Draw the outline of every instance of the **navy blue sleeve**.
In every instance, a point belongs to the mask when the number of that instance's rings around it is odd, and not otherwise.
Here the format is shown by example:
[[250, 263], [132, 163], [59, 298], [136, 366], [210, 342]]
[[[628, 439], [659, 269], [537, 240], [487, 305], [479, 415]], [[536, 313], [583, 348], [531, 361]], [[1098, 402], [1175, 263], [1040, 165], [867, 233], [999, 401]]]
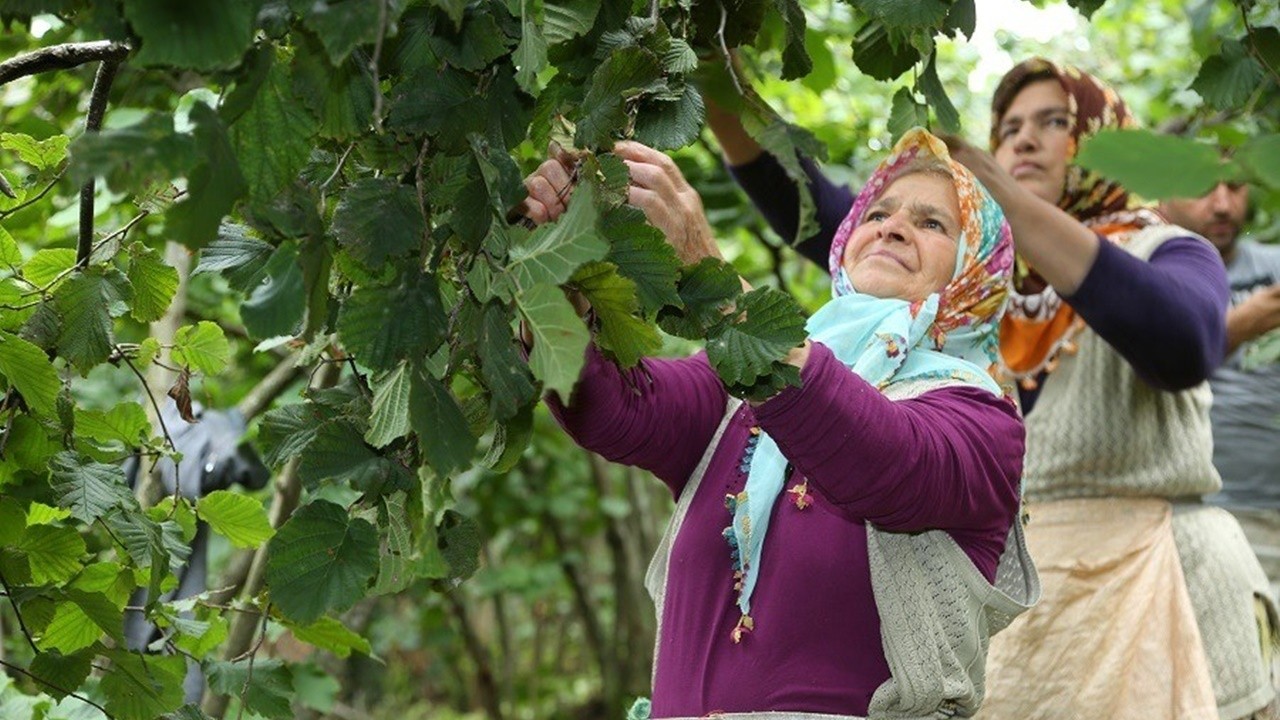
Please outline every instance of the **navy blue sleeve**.
[[1201, 383], [1223, 362], [1226, 344], [1225, 321], [1229, 294], [1225, 269], [1219, 255], [1208, 243], [1192, 237], [1177, 237], [1162, 244], [1146, 262], [1104, 240], [1094, 264], [1076, 293], [1066, 300], [1101, 337], [1118, 351], [1146, 383], [1161, 390], [1183, 390]]
[[[756, 159], [743, 165], [729, 167], [730, 173], [743, 189], [771, 227], [785, 242], [791, 243], [795, 236], [799, 221], [799, 194], [795, 184], [775, 156], [764, 152]], [[800, 162], [808, 178], [808, 187], [814, 199], [819, 231], [794, 246], [798, 252], [824, 269], [828, 268], [828, 256], [835, 232], [853, 205], [854, 195], [847, 186], [837, 185], [824, 175], [811, 159], [801, 156]]]

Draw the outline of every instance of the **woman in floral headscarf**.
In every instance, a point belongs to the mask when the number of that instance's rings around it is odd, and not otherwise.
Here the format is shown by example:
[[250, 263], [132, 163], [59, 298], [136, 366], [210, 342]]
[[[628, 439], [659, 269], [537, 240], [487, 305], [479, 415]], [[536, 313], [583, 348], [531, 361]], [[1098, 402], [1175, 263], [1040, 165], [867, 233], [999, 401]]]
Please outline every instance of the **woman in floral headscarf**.
[[[920, 129], [908, 133], [862, 191], [839, 229], [829, 255], [834, 297], [807, 322], [808, 340], [787, 358], [801, 370], [802, 383], [758, 404], [730, 397], [703, 354], [680, 360], [646, 360], [630, 379], [593, 350], [571, 399], [548, 397], [553, 412], [578, 443], [615, 461], [648, 468], [669, 485], [679, 504], [647, 577], [659, 617], [652, 708], [653, 718], [718, 717], [856, 718], [971, 715], [981, 703], [987, 638], [1032, 603], [1039, 587], [1022, 545], [1018, 514], [1023, 431], [1012, 403], [991, 376], [997, 360], [997, 333], [1013, 261], [1009, 229], [999, 208], [965, 168], [950, 159], [943, 143]], [[631, 168], [630, 200], [681, 245], [689, 228], [666, 224], [661, 214], [688, 188], [667, 156], [634, 143], [620, 143], [615, 150]], [[552, 160], [527, 182], [540, 220], [564, 211], [556, 187], [566, 180]]]
[[[1033, 58], [1007, 73], [994, 96], [990, 155], [955, 140], [953, 152], [990, 190], [1008, 215], [1019, 256], [1016, 279], [1001, 330], [1001, 356], [1007, 377], [1016, 380], [1028, 431], [1025, 488], [1029, 515], [1028, 544], [1044, 582], [1044, 600], [992, 642], [984, 718], [1247, 718], [1273, 700], [1266, 658], [1273, 610], [1266, 595], [1267, 584], [1239, 528], [1227, 513], [1198, 503], [1221, 484], [1211, 462], [1207, 377], [1222, 359], [1227, 288], [1222, 264], [1206, 241], [1165, 221], [1118, 186], [1072, 162], [1082, 140], [1102, 129], [1134, 124], [1115, 90], [1085, 72]], [[775, 159], [752, 151], [729, 117], [713, 117], [739, 180], [781, 232], [795, 231], [796, 202], [777, 190], [783, 174]], [[823, 226], [852, 199], [808, 166]], [[812, 252], [823, 244], [822, 232], [802, 246]]]

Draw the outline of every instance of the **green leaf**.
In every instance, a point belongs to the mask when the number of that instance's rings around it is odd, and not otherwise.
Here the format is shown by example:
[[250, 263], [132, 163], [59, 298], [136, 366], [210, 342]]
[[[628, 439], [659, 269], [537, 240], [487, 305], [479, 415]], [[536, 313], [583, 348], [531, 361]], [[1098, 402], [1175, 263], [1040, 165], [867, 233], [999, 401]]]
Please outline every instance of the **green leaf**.
[[22, 267], [22, 276], [31, 283], [37, 286], [46, 286], [53, 282], [55, 278], [74, 266], [76, 261], [76, 251], [68, 248], [45, 248], [36, 252]]
[[176, 332], [171, 356], [176, 363], [207, 375], [213, 375], [223, 371], [230, 358], [230, 347], [222, 330], [216, 323], [209, 321], [201, 321], [195, 325], [188, 325], [181, 328]]
[[516, 298], [517, 305], [534, 339], [534, 343], [529, 359], [529, 367], [535, 378], [540, 380], [547, 391], [558, 392], [562, 398], [568, 398], [584, 363], [584, 353], [591, 338], [585, 326], [559, 288], [555, 285], [541, 284], [524, 290]]
[[364, 366], [377, 370], [391, 370], [400, 360], [428, 356], [444, 341], [447, 324], [434, 276], [413, 271], [404, 274], [395, 287], [360, 288], [343, 303], [337, 322], [339, 338]]
[[293, 65], [294, 87], [300, 97], [320, 120], [319, 133], [324, 137], [337, 140], [346, 140], [358, 136], [371, 125], [374, 102], [375, 87], [366, 62], [362, 62], [356, 54], [335, 66], [330, 66], [328, 57], [305, 36], [294, 35], [298, 43]]
[[1132, 130], [1104, 130], [1084, 143], [1076, 159], [1079, 164], [1121, 184], [1132, 192], [1151, 200], [1177, 197], [1197, 197], [1208, 191], [1218, 180], [1222, 171], [1221, 159], [1215, 147], [1189, 139], [1136, 129]]
[[615, 51], [591, 74], [586, 95], [579, 107], [582, 114], [576, 124], [575, 145], [582, 148], [607, 148], [612, 146], [614, 133], [623, 129], [627, 122], [627, 102], [653, 88], [664, 79], [659, 58], [644, 48], [636, 47], [623, 47]]
[[911, 29], [919, 27], [939, 26], [947, 16], [950, 4], [945, 0], [851, 0], [853, 5], [868, 15], [881, 21], [886, 27]]
[[177, 5], [166, 0], [123, 0], [124, 15], [143, 42], [135, 58], [139, 64], [149, 66], [169, 66], [202, 70], [228, 69], [235, 66], [252, 41], [256, 17], [261, 0], [225, 0], [220, 2]]
[[660, 150], [674, 150], [693, 143], [699, 136], [705, 116], [705, 107], [701, 96], [693, 84], [686, 84], [680, 99], [674, 102], [653, 102], [645, 104], [637, 116], [635, 127], [635, 140]]
[[566, 282], [576, 268], [586, 262], [603, 258], [608, 251], [608, 246], [600, 236], [598, 229], [599, 214], [595, 206], [594, 194], [589, 183], [579, 187], [567, 211], [555, 222], [542, 225], [524, 241], [511, 249], [508, 271], [520, 291], [527, 291], [541, 284], [558, 284]]
[[958, 133], [960, 129], [960, 115], [949, 98], [939, 78], [936, 69], [937, 55], [936, 50], [920, 78], [920, 88], [929, 106], [933, 108], [942, 129], [948, 133]]
[[19, 159], [39, 171], [55, 168], [66, 158], [70, 138], [64, 135], [54, 135], [44, 140], [37, 140], [28, 135], [17, 133], [0, 133], [0, 148], [11, 150], [17, 153]]
[[313, 403], [296, 403], [277, 408], [267, 413], [260, 424], [259, 437], [263, 450], [264, 463], [272, 467], [279, 467], [287, 461], [301, 456], [314, 439], [323, 420]]
[[803, 7], [798, 0], [774, 0], [774, 7], [783, 19], [785, 28], [785, 43], [783, 51], [783, 65], [781, 75], [782, 79], [787, 80], [801, 78], [809, 74], [813, 68], [813, 63], [807, 51], [805, 43], [806, 21]]
[[1252, 170], [1258, 180], [1274, 189], [1280, 189], [1280, 133], [1252, 138], [1236, 156]]
[[290, 629], [296, 639], [319, 648], [330, 651], [339, 658], [347, 658], [355, 650], [365, 655], [372, 655], [372, 649], [369, 641], [348, 628], [335, 618], [324, 617], [314, 623], [304, 626], [291, 626]]
[[413, 373], [410, 394], [410, 420], [424, 455], [434, 471], [442, 477], [469, 466], [477, 443], [456, 400], [444, 384], [419, 369]]
[[290, 8], [300, 16], [304, 25], [316, 33], [326, 50], [333, 65], [341, 65], [355, 48], [362, 44], [372, 43], [377, 39], [380, 26], [380, 6], [386, 5], [386, 27], [393, 27], [404, 4], [398, 0], [389, 0], [385, 3], [359, 0], [290, 0]]
[[189, 116], [195, 127], [193, 134], [197, 163], [188, 178], [186, 198], [168, 210], [166, 214], [166, 227], [175, 240], [191, 248], [203, 247], [217, 236], [220, 223], [232, 210], [238, 200], [245, 195], [247, 188], [223, 121], [214, 110], [202, 102], [195, 102]]
[[81, 607], [74, 602], [65, 601], [57, 603], [53, 617], [36, 644], [43, 650], [56, 650], [67, 656], [92, 645], [103, 635], [103, 631]]
[[544, 35], [548, 44], [556, 45], [586, 33], [593, 27], [601, 3], [590, 0], [567, 0], [563, 2], [547, 2], [543, 4], [544, 26]]
[[1087, 19], [1091, 18], [1093, 14], [1104, 5], [1105, 0], [1068, 0], [1068, 4], [1077, 10]]
[[339, 244], [372, 269], [380, 268], [388, 258], [404, 254], [421, 246], [426, 232], [425, 222], [413, 188], [388, 179], [367, 179], [354, 184], [345, 191], [334, 212], [333, 231]]
[[799, 305], [789, 295], [770, 288], [760, 288], [743, 295], [738, 302], [734, 315], [740, 319], [716, 328], [708, 337], [706, 348], [709, 361], [726, 384], [737, 385], [750, 385], [771, 371], [773, 362], [782, 360], [790, 350], [805, 341], [805, 319]]
[[374, 586], [370, 592], [373, 596], [399, 592], [408, 587], [417, 576], [415, 560], [418, 554], [411, 527], [405, 492], [395, 492], [382, 498], [385, 512], [379, 513], [379, 524], [386, 542], [385, 547], [380, 555], [379, 570]]
[[[49, 462], [51, 486], [57, 495], [59, 506], [70, 510], [73, 516], [89, 525], [115, 508], [135, 509], [137, 505], [122, 469], [117, 465], [100, 463], [80, 454], [71, 452], [61, 452], [52, 457]], [[112, 419], [127, 421], [127, 412]], [[146, 431], [150, 429], [150, 423], [143, 417]]]
[[267, 262], [261, 268], [261, 275], [240, 307], [241, 318], [251, 337], [262, 339], [294, 334], [299, 330], [306, 308], [306, 299], [297, 243], [292, 241], [286, 241], [276, 248]]
[[688, 339], [700, 339], [705, 337], [707, 327], [720, 321], [725, 307], [740, 293], [742, 287], [738, 275], [728, 263], [712, 258], [705, 258], [697, 264], [684, 268], [678, 290], [683, 309], [667, 308], [660, 316], [661, 327], [667, 332]]
[[207, 621], [198, 621], [181, 617], [171, 618], [172, 625], [179, 633], [175, 641], [177, 647], [197, 657], [206, 656], [225, 641], [229, 633], [229, 623], [223, 615], [211, 615]]
[[460, 30], [455, 33], [439, 28], [427, 38], [434, 53], [451, 66], [470, 71], [481, 71], [494, 60], [506, 54], [509, 40], [491, 13], [479, 10], [484, 5], [473, 5], [465, 14]]
[[249, 496], [225, 490], [217, 490], [199, 500], [196, 506], [196, 511], [200, 518], [209, 524], [211, 530], [227, 538], [235, 547], [248, 548], [256, 548], [275, 534], [261, 502]]
[[912, 68], [921, 58], [919, 51], [905, 41], [895, 43], [891, 38], [888, 30], [883, 22], [871, 20], [859, 29], [853, 40], [853, 54], [855, 65], [865, 74], [875, 79], [884, 81], [893, 80]]
[[522, 24], [522, 38], [514, 53], [514, 61], [517, 67], [516, 80], [520, 87], [527, 92], [532, 93], [536, 91], [536, 77], [546, 66], [548, 61], [547, 54], [548, 44], [541, 29], [531, 16], [525, 15]]
[[275, 251], [275, 247], [246, 233], [248, 229], [241, 226], [223, 225], [218, 239], [201, 250], [200, 259], [192, 273], [221, 272], [233, 288], [242, 292], [250, 292], [261, 279], [263, 266]]
[[62, 386], [58, 373], [44, 351], [35, 345], [11, 333], [0, 332], [0, 372], [22, 396], [28, 407], [38, 414], [52, 416], [56, 398]]
[[346, 610], [364, 596], [366, 587], [377, 571], [378, 541], [376, 529], [364, 519], [351, 518], [341, 506], [322, 500], [316, 500], [298, 510], [279, 530], [268, 546], [266, 581], [271, 593], [271, 600], [287, 618], [297, 623], [311, 623], [327, 612]]
[[517, 465], [525, 449], [529, 446], [533, 432], [533, 403], [528, 403], [507, 422], [499, 422], [494, 429], [494, 436], [489, 450], [482, 462], [484, 466], [496, 473], [506, 473]]
[[23, 258], [21, 250], [10, 233], [2, 227], [0, 227], [0, 265], [11, 271], [16, 273], [19, 265], [23, 265]]
[[231, 141], [249, 189], [249, 197], [255, 204], [265, 204], [280, 190], [295, 179], [309, 157], [317, 127], [316, 121], [294, 94], [288, 66], [277, 60], [272, 64], [249, 109], [235, 121], [231, 129]]
[[164, 316], [180, 284], [177, 270], [166, 264], [158, 251], [147, 247], [138, 241], [129, 246], [130, 259], [127, 276], [133, 288], [133, 298], [130, 304], [132, 317], [141, 322], [152, 322]]
[[[74, 576], [83, 567], [81, 559], [86, 553], [85, 541], [74, 528], [45, 525], [34, 525], [27, 528], [15, 547], [26, 554], [34, 584], [62, 583]], [[67, 652], [73, 652], [76, 648], [60, 648]]]
[[795, 237], [787, 241], [798, 242], [813, 235], [818, 229], [815, 217], [815, 205], [811, 194], [808, 189], [808, 179], [798, 155], [806, 155], [820, 162], [826, 158], [826, 147], [807, 131], [786, 122], [770, 112], [763, 120], [758, 116], [744, 116], [744, 125], [753, 138], [768, 152], [777, 159], [791, 180], [796, 183], [800, 204], [799, 220]]
[[186, 670], [186, 660], [180, 656], [143, 655], [122, 650], [112, 650], [107, 654], [111, 661], [111, 671], [104, 674], [100, 687], [105, 697], [105, 707], [118, 720], [151, 720], [181, 707], [183, 702], [183, 680]]
[[909, 130], [915, 127], [926, 127], [928, 123], [928, 109], [925, 105], [918, 103], [910, 90], [903, 86], [893, 95], [891, 112], [887, 124], [888, 128], [895, 139], [900, 137]]
[[662, 341], [653, 325], [636, 316], [638, 309], [635, 283], [619, 275], [617, 267], [608, 263], [594, 262], [583, 266], [573, 276], [573, 283], [589, 300], [599, 322], [597, 343], [624, 368], [633, 367], [643, 357], [655, 354], [661, 347]]
[[606, 260], [617, 266], [620, 274], [635, 283], [641, 309], [646, 314], [655, 312], [665, 305], [681, 305], [680, 298], [675, 288], [681, 265], [674, 251], [660, 231], [648, 224], [642, 211], [629, 205], [623, 205], [607, 213], [601, 221], [601, 233], [608, 241], [610, 250]]
[[211, 690], [215, 693], [243, 699], [245, 709], [254, 714], [268, 718], [295, 718], [291, 707], [294, 691], [292, 674], [288, 666], [278, 659], [258, 660], [250, 665], [250, 660], [230, 661], [207, 661], [202, 665]]
[[123, 402], [106, 411], [90, 410], [75, 408], [75, 426], [77, 436], [88, 438], [104, 443], [118, 444], [123, 449], [131, 450], [145, 443], [150, 438], [152, 427], [142, 406], [134, 402]]
[[479, 528], [475, 520], [454, 510], [446, 510], [438, 528], [438, 547], [449, 568], [449, 578], [457, 580], [463, 580], [473, 575], [479, 566], [480, 538]]
[[99, 594], [106, 598], [116, 610], [122, 610], [135, 587], [135, 580], [133, 570], [113, 562], [100, 562], [87, 565], [72, 583], [72, 588], [91, 594]]
[[70, 511], [60, 508], [53, 507], [39, 502], [32, 502], [28, 508], [25, 523], [26, 526], [41, 524], [45, 524], [54, 525], [71, 516]]
[[404, 474], [393, 459], [378, 454], [361, 440], [361, 431], [349, 422], [342, 420], [333, 420], [320, 427], [306, 454], [302, 456], [298, 472], [300, 477], [308, 487], [316, 487], [325, 482], [347, 485], [359, 491], [381, 493], [387, 491], [386, 485], [401, 480]]
[[171, 116], [153, 113], [136, 123], [126, 127], [83, 134], [71, 143], [68, 174], [75, 183], [82, 183], [94, 177], [103, 177], [111, 189], [118, 193], [166, 182], [187, 172], [197, 159], [192, 136], [175, 133]]
[[64, 282], [54, 294], [54, 306], [63, 320], [56, 342], [59, 354], [73, 364], [84, 374], [91, 368], [107, 359], [113, 344], [112, 317], [122, 315], [127, 309], [126, 303], [132, 292], [126, 277], [116, 269], [93, 266]]
[[59, 701], [74, 689], [79, 688], [88, 676], [91, 669], [92, 653], [62, 654], [56, 651], [39, 653], [33, 658], [28, 671], [42, 682], [42, 691]]
[[1223, 43], [1221, 52], [1204, 60], [1197, 76], [1190, 86], [1209, 104], [1218, 110], [1231, 110], [1244, 105], [1266, 77], [1264, 70], [1239, 41], [1228, 40]]
[[1260, 27], [1254, 26], [1253, 31], [1250, 35], [1249, 41], [1259, 56], [1260, 61], [1273, 70], [1280, 70], [1280, 27]]
[[365, 440], [376, 448], [381, 448], [395, 440], [408, 434], [411, 429], [409, 419], [410, 374], [406, 364], [402, 362], [391, 371], [374, 382], [373, 410], [370, 419], [370, 425], [364, 436]]
[[517, 353], [510, 317], [505, 307], [496, 303], [487, 303], [484, 308], [481, 321], [476, 352], [481, 364], [481, 375], [490, 393], [490, 411], [498, 421], [508, 420], [522, 407], [535, 397], [536, 390], [527, 365]]
[[976, 29], [976, 0], [955, 0], [948, 13], [943, 31], [954, 37], [956, 32], [963, 33], [966, 38], [971, 40]]

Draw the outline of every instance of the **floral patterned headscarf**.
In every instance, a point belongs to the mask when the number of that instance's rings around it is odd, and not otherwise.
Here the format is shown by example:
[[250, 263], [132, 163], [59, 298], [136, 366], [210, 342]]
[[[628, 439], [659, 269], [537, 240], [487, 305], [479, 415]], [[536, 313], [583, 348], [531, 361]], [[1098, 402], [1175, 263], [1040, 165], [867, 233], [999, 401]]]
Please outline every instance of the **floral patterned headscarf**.
[[[837, 231], [830, 258], [834, 298], [811, 317], [806, 327], [810, 339], [824, 344], [843, 363], [869, 383], [880, 389], [899, 382], [926, 381], [974, 385], [998, 395], [1005, 394], [993, 377], [998, 368], [998, 329], [1013, 268], [1012, 234], [1001, 209], [965, 166], [951, 160], [945, 144], [919, 127], [906, 133], [856, 198], [852, 209]], [[895, 180], [914, 171], [917, 159], [935, 159], [950, 176], [959, 202], [961, 227], [952, 278], [943, 289], [916, 303], [896, 298], [877, 298], [857, 291], [840, 262], [845, 246], [870, 207]], [[754, 627], [749, 607], [771, 512], [785, 484], [788, 461], [768, 433], [758, 434], [744, 491], [726, 499], [734, 523], [723, 531], [734, 552], [741, 618], [732, 635], [735, 642]], [[803, 483], [789, 490], [803, 507], [809, 497]]]
[[[1134, 127], [1138, 124], [1114, 89], [1097, 77], [1071, 66], [1058, 65], [1044, 58], [1032, 58], [1017, 65], [1002, 78], [993, 96], [990, 147], [993, 153], [999, 146], [999, 123], [1016, 97], [1027, 85], [1044, 80], [1055, 80], [1065, 89], [1070, 127], [1066, 181], [1058, 206], [1095, 232], [1113, 242], [1122, 244], [1143, 227], [1164, 222], [1160, 217], [1120, 185], [1072, 162], [1082, 142], [1102, 130]], [[1058, 352], [1074, 350], [1073, 338], [1085, 325], [1034, 270], [1019, 260], [1008, 310], [1001, 326], [1001, 356], [1007, 373], [1029, 389], [1036, 387], [1036, 378], [1043, 372], [1054, 369]]]

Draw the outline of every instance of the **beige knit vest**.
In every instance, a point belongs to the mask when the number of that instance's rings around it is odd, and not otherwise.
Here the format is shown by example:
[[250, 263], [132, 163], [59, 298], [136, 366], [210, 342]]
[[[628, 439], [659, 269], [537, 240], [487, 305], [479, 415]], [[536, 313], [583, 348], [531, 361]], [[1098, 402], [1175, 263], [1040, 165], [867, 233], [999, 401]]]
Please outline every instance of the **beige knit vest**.
[[[1211, 393], [1207, 382], [1180, 392], [1162, 392], [1147, 385], [1115, 350], [1089, 328], [1077, 336], [1078, 354], [1061, 356], [1060, 366], [1046, 381], [1033, 411], [1026, 417], [1027, 447], [1024, 493], [1034, 509], [1035, 502], [1094, 497], [1155, 497], [1182, 501], [1174, 504], [1173, 532], [1209, 665], [1220, 716], [1225, 720], [1248, 716], [1275, 696], [1259, 652], [1258, 601], [1267, 607], [1265, 622], [1275, 623], [1276, 613], [1269, 597], [1267, 581], [1235, 519], [1222, 509], [1198, 503], [1200, 497], [1220, 490], [1222, 480], [1212, 463], [1212, 439], [1209, 417]], [[1123, 248], [1144, 261], [1165, 241], [1194, 234], [1175, 225], [1152, 226], [1136, 234]], [[1177, 322], [1177, 317], [1152, 321]]]
[[[988, 583], [959, 545], [942, 529], [915, 533], [884, 532], [867, 523], [868, 549], [872, 588], [881, 624], [882, 644], [892, 676], [873, 693], [867, 717], [873, 720], [926, 720], [972, 716], [981, 704], [984, 692], [986, 650], [990, 636], [1002, 629], [1039, 599], [1039, 580], [1025, 546], [1020, 519], [1015, 519], [998, 564], [995, 584]], [[661, 644], [663, 609], [671, 547], [726, 427], [742, 403], [731, 398], [721, 424], [677, 502], [677, 507], [646, 574], [645, 584], [655, 602], [658, 622], [655, 656]], [[882, 392], [891, 400], [899, 401], [957, 383], [947, 382], [909, 382], [891, 385]]]

